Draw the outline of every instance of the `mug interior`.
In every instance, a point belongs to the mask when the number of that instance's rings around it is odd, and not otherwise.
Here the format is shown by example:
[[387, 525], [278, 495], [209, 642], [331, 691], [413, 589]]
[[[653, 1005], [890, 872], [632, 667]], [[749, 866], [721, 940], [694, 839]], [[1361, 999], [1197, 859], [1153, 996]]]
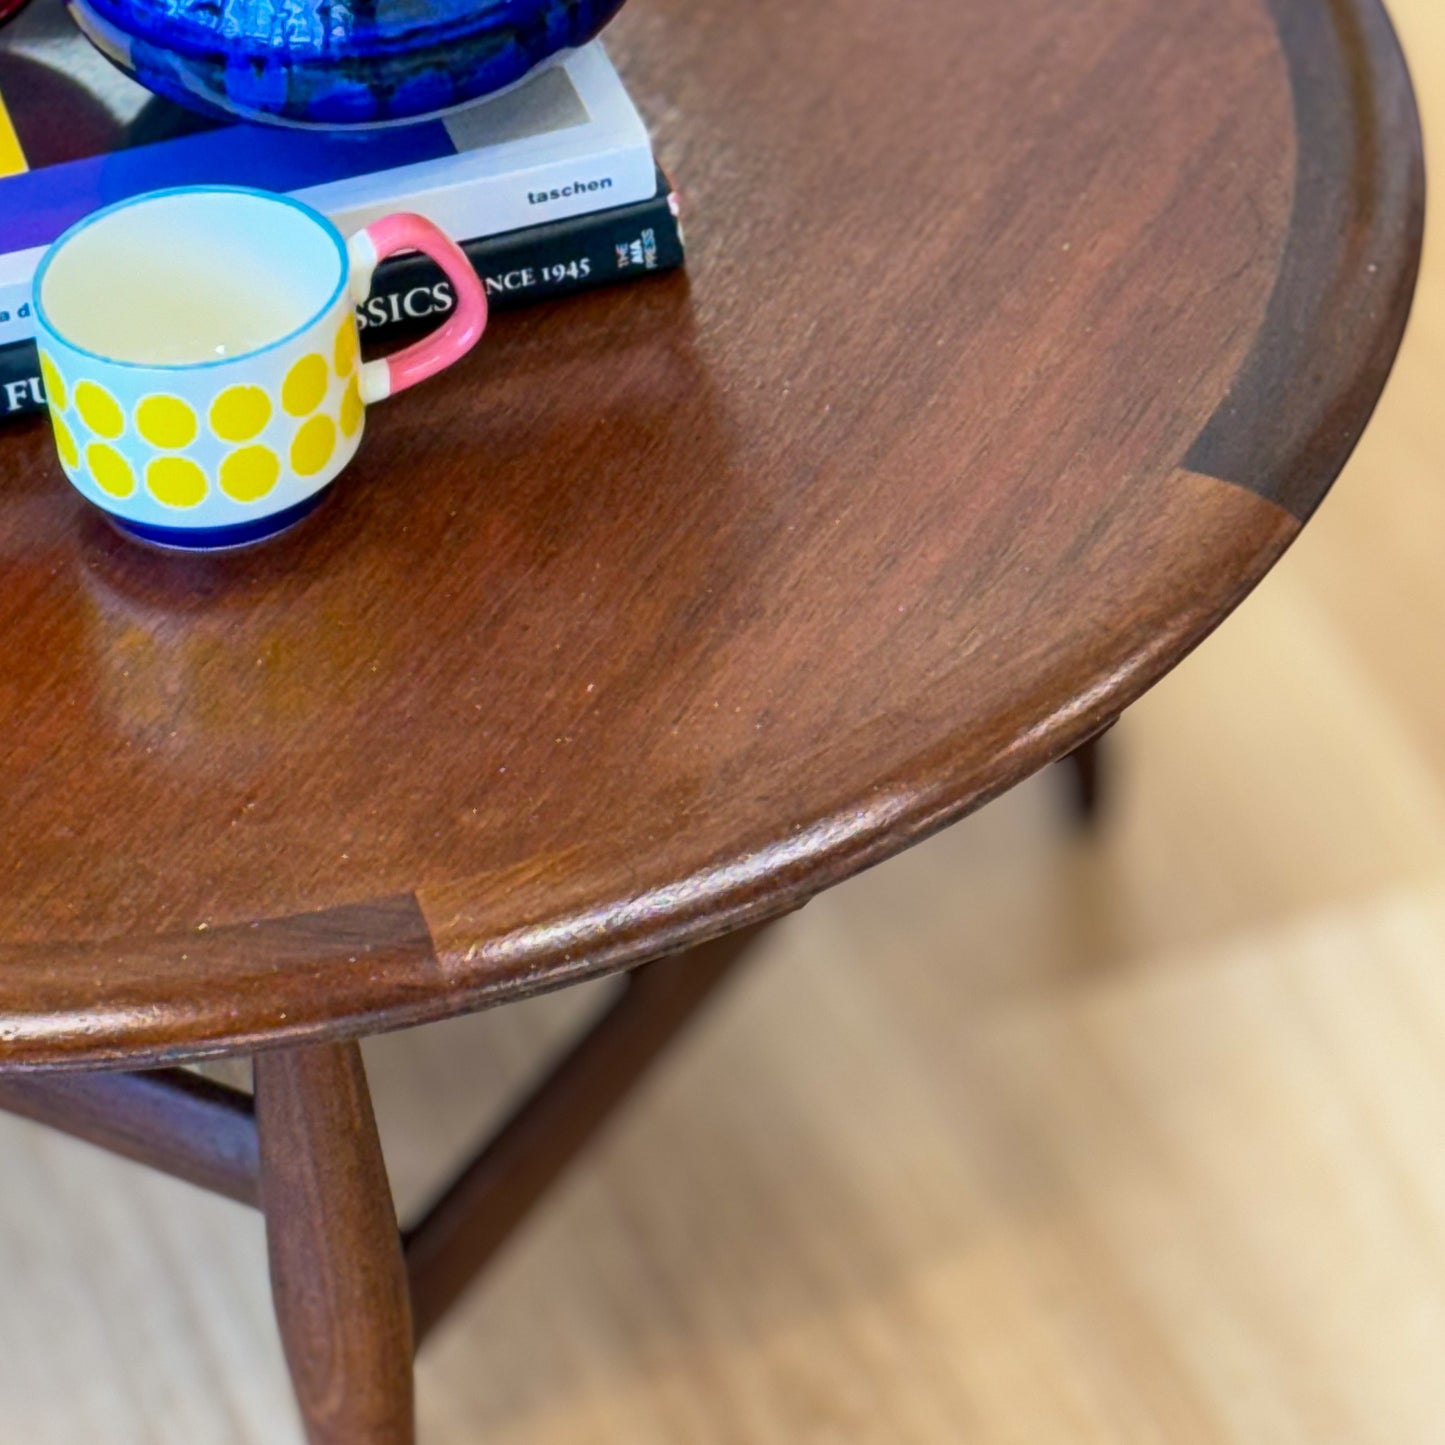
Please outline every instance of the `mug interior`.
[[44, 264], [37, 288], [37, 301], [44, 324], [69, 345], [110, 361], [149, 366], [192, 365], [230, 360], [265, 349], [303, 329], [330, 307], [345, 276], [346, 254], [339, 233], [308, 210], [283, 198], [247, 191], [195, 189], [160, 194], [98, 213], [57, 243]]

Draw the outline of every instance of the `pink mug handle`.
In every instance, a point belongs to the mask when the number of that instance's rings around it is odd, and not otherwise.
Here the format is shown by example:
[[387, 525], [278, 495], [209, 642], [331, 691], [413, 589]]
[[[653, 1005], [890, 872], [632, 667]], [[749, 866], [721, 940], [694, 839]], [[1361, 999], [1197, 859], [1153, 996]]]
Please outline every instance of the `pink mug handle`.
[[354, 304], [361, 305], [370, 293], [374, 270], [381, 260], [400, 251], [420, 251], [436, 262], [450, 279], [456, 295], [455, 309], [444, 325], [437, 331], [391, 355], [363, 365], [360, 388], [363, 401], [369, 405], [414, 385], [461, 359], [480, 340], [489, 318], [485, 287], [460, 247], [431, 221], [417, 214], [396, 213], [377, 220], [354, 235], [348, 244], [351, 266], [351, 293]]

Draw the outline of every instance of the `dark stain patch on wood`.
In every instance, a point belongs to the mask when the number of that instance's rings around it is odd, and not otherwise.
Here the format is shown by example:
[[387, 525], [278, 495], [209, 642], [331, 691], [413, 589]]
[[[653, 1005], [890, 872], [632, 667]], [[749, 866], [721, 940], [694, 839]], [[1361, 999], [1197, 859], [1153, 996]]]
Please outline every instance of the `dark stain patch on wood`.
[[1289, 68], [1298, 145], [1294, 202], [1279, 274], [1254, 346], [1222, 403], [1189, 450], [1184, 466], [1250, 488], [1305, 520], [1322, 499], [1361, 436], [1402, 336], [1414, 291], [1422, 238], [1424, 180], [1419, 122], [1403, 56], [1384, 11], [1338, 0], [1268, 0]]

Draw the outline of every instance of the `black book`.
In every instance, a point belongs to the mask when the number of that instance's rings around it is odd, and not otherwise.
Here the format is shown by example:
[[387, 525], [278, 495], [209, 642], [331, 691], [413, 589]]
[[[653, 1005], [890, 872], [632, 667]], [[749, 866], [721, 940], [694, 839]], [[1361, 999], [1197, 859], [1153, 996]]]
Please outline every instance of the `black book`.
[[[660, 168], [656, 196], [646, 201], [463, 243], [463, 249], [486, 284], [490, 306], [499, 311], [681, 267], [685, 253], [676, 197]], [[356, 314], [367, 342], [395, 332], [422, 332], [439, 326], [456, 303], [450, 283], [435, 263], [417, 253], [388, 259], [376, 271], [372, 293]], [[44, 399], [35, 344], [27, 340], [0, 347], [0, 418], [43, 409]]]

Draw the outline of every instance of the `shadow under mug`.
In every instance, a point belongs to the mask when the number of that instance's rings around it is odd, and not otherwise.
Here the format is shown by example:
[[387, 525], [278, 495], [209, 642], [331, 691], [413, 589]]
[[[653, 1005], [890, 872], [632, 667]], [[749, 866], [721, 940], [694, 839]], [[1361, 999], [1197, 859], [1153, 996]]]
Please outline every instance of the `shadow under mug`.
[[[481, 336], [487, 321], [486, 291], [461, 249], [430, 221], [403, 213], [378, 220], [346, 241], [326, 217], [288, 197], [242, 188], [191, 187], [153, 193], [97, 211], [62, 235], [41, 259], [33, 287], [42, 376], [59, 456], [69, 481], [123, 530], [153, 544], [195, 550], [243, 545], [278, 533], [311, 511], [359, 448], [368, 406], [424, 379], [462, 357]], [[457, 307], [442, 329], [384, 359], [362, 363], [354, 308], [366, 299], [378, 261], [400, 250], [421, 250], [443, 268], [456, 290]]]

